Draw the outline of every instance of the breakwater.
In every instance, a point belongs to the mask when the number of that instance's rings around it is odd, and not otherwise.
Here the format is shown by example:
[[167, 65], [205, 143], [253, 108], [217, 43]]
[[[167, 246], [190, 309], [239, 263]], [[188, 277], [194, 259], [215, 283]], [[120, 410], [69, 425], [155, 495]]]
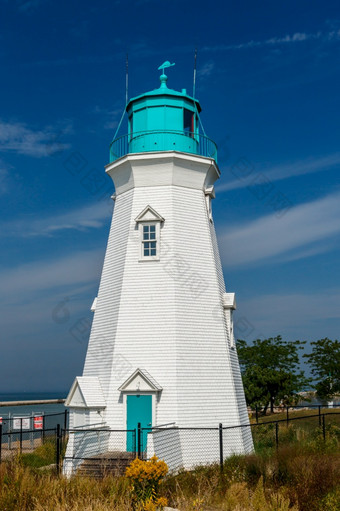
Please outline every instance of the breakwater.
[[44, 399], [42, 400], [32, 400], [10, 401], [0, 401], [0, 407], [21, 406], [39, 405], [54, 404], [63, 404], [65, 403], [65, 399]]

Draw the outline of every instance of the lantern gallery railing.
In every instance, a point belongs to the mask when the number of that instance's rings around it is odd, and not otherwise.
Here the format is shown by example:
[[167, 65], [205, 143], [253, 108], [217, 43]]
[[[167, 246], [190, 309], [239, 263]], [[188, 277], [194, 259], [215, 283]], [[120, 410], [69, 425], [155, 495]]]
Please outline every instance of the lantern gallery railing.
[[144, 152], [161, 151], [168, 151], [173, 150], [195, 154], [211, 158], [217, 159], [217, 145], [210, 139], [203, 135], [191, 132], [171, 131], [146, 131], [142, 132], [136, 132], [124, 135], [113, 140], [110, 146], [110, 163], [127, 154]]

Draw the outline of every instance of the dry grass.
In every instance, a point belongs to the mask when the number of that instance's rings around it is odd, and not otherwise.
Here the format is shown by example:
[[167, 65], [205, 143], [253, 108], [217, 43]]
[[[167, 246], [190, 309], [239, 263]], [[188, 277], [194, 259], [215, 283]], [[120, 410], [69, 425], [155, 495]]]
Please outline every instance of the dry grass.
[[0, 511], [102, 511], [131, 510], [130, 490], [126, 478], [106, 478], [99, 482], [94, 479], [75, 477], [69, 480], [57, 477], [54, 472], [47, 472], [24, 466], [18, 458], [0, 465]]
[[340, 452], [330, 452], [330, 445], [323, 451], [315, 444], [306, 451], [304, 447], [300, 449], [295, 446], [291, 446], [280, 449], [277, 453], [247, 456], [236, 456], [226, 461], [222, 475], [217, 467], [198, 468], [193, 472], [184, 472], [174, 477], [168, 478], [165, 484], [165, 493], [171, 504], [183, 511], [195, 510], [200, 511], [215, 510], [238, 511], [283, 511], [287, 510], [302, 511], [336, 511], [340, 509], [340, 488], [339, 484], [340, 464]]
[[[336, 511], [340, 509], [340, 488], [339, 484], [340, 464], [339, 439], [340, 429], [336, 426], [328, 427], [325, 442], [320, 431], [310, 433], [293, 428], [281, 427], [280, 434], [283, 446], [277, 451], [268, 447], [262, 447], [258, 454], [247, 456], [235, 456], [226, 460], [222, 475], [218, 466], [199, 467], [191, 472], [182, 472], [174, 476], [168, 476], [160, 488], [160, 494], [168, 499], [169, 505], [184, 511], [320, 511]], [[99, 482], [94, 479], [75, 477], [69, 480], [56, 477], [55, 473], [24, 465], [22, 457], [4, 462], [0, 467], [0, 511], [129, 511], [134, 509], [131, 491], [127, 478], [108, 477]], [[45, 455], [40, 449], [39, 456]], [[266, 442], [263, 434], [262, 442]]]

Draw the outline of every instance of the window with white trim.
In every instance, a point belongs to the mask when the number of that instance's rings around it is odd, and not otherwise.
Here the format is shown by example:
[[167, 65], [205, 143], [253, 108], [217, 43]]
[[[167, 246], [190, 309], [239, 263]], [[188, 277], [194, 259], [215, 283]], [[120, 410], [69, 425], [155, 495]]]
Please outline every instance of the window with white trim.
[[142, 245], [143, 257], [157, 256], [157, 251], [156, 228], [156, 224], [145, 224], [147, 225], [143, 225], [143, 234]]
[[160, 259], [160, 239], [161, 225], [165, 219], [148, 204], [143, 210], [135, 219], [137, 223], [140, 237], [140, 261], [151, 261]]
[[141, 260], [159, 260], [160, 242], [160, 222], [140, 222], [139, 227], [140, 231], [141, 249]]

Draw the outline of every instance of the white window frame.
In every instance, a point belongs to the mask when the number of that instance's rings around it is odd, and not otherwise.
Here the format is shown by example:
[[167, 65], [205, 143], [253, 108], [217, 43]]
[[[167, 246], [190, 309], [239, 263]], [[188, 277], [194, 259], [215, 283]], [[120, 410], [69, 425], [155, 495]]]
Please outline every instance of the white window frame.
[[230, 336], [230, 347], [233, 348], [235, 347], [234, 330], [233, 314], [234, 310], [232, 309], [230, 309], [230, 330], [229, 328]]
[[208, 217], [211, 223], [213, 223], [212, 210], [212, 199], [216, 198], [215, 197], [215, 195], [214, 186], [209, 186], [211, 187], [206, 188], [205, 193], [206, 205], [207, 209]]
[[[143, 221], [139, 222], [140, 242], [140, 261], [158, 261], [160, 258], [160, 221], [155, 220], [151, 221], [152, 220], [143, 222]], [[155, 225], [155, 240], [150, 240], [150, 242], [155, 241], [156, 243], [156, 255], [154, 256], [148, 255], [144, 255], [144, 244], [148, 242], [147, 240], [144, 240], [144, 226], [152, 226]]]
[[233, 313], [236, 308], [235, 293], [223, 293], [223, 305], [225, 317], [226, 324], [229, 336], [229, 345], [231, 349], [235, 349], [234, 326]]

